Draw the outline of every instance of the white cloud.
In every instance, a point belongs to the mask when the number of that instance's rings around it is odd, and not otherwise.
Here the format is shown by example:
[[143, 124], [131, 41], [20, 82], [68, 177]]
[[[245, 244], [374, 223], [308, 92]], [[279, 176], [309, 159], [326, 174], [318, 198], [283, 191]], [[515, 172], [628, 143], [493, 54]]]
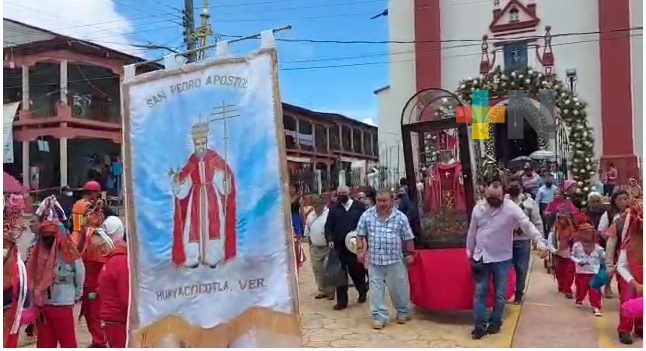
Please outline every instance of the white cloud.
[[376, 126], [376, 124], [372, 118], [366, 118], [362, 120], [362, 122], [373, 126]]
[[120, 51], [140, 56], [141, 51], [129, 45], [130, 41], [129, 34], [134, 32], [132, 24], [127, 18], [116, 11], [114, 2], [110, 0], [73, 1], [67, 0], [23, 0], [17, 1], [3, 1], [3, 17], [64, 35], [85, 40]]
[[375, 126], [377, 125], [376, 121], [377, 115], [376, 109], [367, 109], [363, 110], [357, 109], [338, 109], [318, 108], [314, 108], [311, 110], [322, 112], [335, 113], [343, 115], [361, 122]]

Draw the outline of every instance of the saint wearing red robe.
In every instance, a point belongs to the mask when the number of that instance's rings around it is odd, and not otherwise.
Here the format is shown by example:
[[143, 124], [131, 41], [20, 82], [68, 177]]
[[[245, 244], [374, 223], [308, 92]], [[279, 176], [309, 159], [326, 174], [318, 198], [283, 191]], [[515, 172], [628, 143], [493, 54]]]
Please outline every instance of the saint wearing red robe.
[[192, 134], [194, 149], [187, 162], [178, 172], [172, 172], [175, 207], [173, 224], [172, 262], [178, 266], [184, 265], [193, 268], [204, 265], [214, 268], [236, 256], [236, 211], [235, 196], [236, 192], [234, 175], [226, 161], [215, 151], [207, 147], [208, 123], [199, 123], [192, 127]]
[[[439, 162], [428, 169], [428, 185], [425, 196], [428, 210], [435, 213], [445, 209], [450, 209], [460, 211], [466, 211], [466, 204], [464, 188], [462, 168], [461, 163], [452, 158], [446, 162]], [[435, 150], [446, 155], [454, 155], [456, 151], [456, 137], [446, 132], [442, 132], [437, 135], [435, 142]]]

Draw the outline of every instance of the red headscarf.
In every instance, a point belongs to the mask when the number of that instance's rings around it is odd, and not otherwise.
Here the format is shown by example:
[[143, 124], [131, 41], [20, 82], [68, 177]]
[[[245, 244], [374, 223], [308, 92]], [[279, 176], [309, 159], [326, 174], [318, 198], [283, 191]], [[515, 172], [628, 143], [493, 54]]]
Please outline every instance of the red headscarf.
[[577, 239], [583, 247], [584, 251], [589, 254], [594, 251], [596, 244], [596, 234], [595, 227], [584, 212], [577, 212], [574, 216], [574, 221], [576, 226], [577, 234], [576, 233]]
[[[39, 235], [28, 264], [28, 275], [33, 282], [34, 292], [34, 301], [35, 305], [40, 307], [44, 304], [45, 294], [52, 284], [56, 273], [57, 259], [59, 253], [64, 261], [69, 264], [81, 257], [66, 232], [64, 228], [56, 221], [45, 220], [40, 223], [40, 227], [37, 234]], [[54, 242], [50, 249], [45, 248], [41, 242], [42, 238], [50, 237], [54, 236]]]

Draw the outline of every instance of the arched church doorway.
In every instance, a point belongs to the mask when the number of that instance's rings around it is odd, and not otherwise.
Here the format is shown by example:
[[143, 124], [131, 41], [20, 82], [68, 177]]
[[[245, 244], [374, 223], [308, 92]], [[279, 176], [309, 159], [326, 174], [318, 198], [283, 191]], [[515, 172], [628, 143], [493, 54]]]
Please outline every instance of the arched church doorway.
[[[524, 117], [527, 112], [520, 108], [510, 108], [506, 106], [504, 123], [498, 123], [494, 125], [494, 134], [496, 159], [500, 162], [508, 165], [510, 161], [518, 157], [525, 156], [529, 156], [539, 149], [539, 141], [538, 134], [530, 124]], [[523, 130], [522, 139], [513, 139], [509, 129], [514, 130], [520, 126], [522, 126]]]

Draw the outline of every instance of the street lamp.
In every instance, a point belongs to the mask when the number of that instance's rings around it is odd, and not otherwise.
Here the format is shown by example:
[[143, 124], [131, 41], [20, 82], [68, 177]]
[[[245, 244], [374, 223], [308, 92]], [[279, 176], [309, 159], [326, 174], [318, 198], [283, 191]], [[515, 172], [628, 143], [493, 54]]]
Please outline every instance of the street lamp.
[[576, 92], [576, 84], [578, 80], [577, 74], [577, 70], [573, 68], [574, 69], [567, 69], [566, 72], [566, 78], [572, 92]]

